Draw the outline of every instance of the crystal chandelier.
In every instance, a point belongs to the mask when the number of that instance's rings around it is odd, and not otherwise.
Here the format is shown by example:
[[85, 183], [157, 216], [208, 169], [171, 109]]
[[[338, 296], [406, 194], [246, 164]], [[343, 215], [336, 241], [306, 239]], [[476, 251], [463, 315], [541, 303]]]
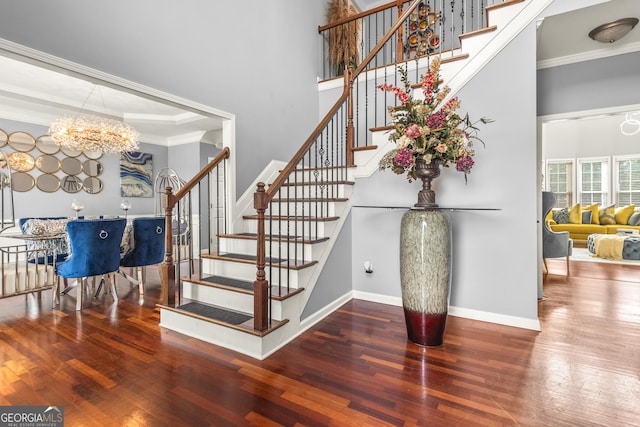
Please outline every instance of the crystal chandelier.
[[68, 116], [58, 119], [51, 124], [49, 131], [52, 139], [64, 147], [75, 150], [84, 151], [97, 151], [107, 153], [118, 153], [138, 150], [138, 142], [139, 134], [129, 125], [115, 120], [93, 115], [81, 114], [73, 117]]
[[[54, 121], [50, 126], [49, 131], [51, 138], [63, 147], [73, 150], [88, 152], [118, 153], [134, 151], [138, 149], [139, 134], [134, 128], [123, 122], [91, 114], [82, 113], [72, 116], [65, 116]], [[82, 106], [82, 110], [96, 88], [95, 84]], [[102, 100], [103, 108], [105, 102]]]

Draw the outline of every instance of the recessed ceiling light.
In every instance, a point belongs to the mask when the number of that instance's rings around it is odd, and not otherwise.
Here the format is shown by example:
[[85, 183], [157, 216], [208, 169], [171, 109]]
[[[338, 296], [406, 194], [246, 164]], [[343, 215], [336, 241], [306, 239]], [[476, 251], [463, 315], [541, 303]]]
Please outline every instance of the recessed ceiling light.
[[588, 35], [592, 39], [602, 43], [612, 43], [620, 39], [629, 33], [639, 21], [637, 18], [623, 18], [612, 22], [603, 24], [590, 31]]

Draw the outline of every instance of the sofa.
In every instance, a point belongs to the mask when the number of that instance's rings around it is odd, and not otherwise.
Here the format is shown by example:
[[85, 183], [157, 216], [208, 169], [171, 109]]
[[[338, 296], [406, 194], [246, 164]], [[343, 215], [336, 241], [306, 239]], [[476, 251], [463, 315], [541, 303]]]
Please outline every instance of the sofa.
[[635, 230], [640, 234], [640, 208], [630, 205], [616, 207], [615, 205], [604, 207], [595, 204], [587, 206], [582, 206], [578, 203], [570, 208], [555, 208], [550, 211], [545, 220], [551, 229], [556, 232], [565, 231], [569, 232], [570, 238], [579, 243], [587, 243], [588, 236], [594, 234], [617, 234], [619, 229], [631, 230]]

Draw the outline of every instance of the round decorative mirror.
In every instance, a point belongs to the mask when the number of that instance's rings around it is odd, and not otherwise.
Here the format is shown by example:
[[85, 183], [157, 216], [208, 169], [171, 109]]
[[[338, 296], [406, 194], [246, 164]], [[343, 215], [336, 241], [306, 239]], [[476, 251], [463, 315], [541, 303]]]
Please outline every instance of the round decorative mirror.
[[52, 155], [57, 153], [60, 151], [60, 147], [58, 143], [49, 135], [42, 135], [37, 139], [36, 143], [36, 147], [41, 153]]
[[83, 187], [85, 192], [92, 194], [94, 194], [98, 193], [102, 191], [102, 182], [99, 178], [93, 177], [87, 177], [83, 182]]
[[100, 151], [84, 151], [84, 155], [89, 159], [96, 160], [102, 157], [103, 153]]
[[79, 175], [82, 171], [82, 164], [77, 158], [73, 157], [67, 157], [62, 160], [61, 164], [61, 168], [64, 173], [70, 175]]
[[103, 171], [103, 167], [101, 163], [99, 161], [90, 159], [83, 162], [82, 168], [85, 173], [89, 176], [91, 177], [95, 177], [101, 175]]
[[8, 135], [4, 131], [0, 129], [0, 147], [2, 147], [6, 145], [8, 140]]
[[9, 146], [13, 148], [14, 150], [22, 152], [27, 152], [32, 150], [35, 146], [36, 142], [33, 136], [26, 132], [18, 131], [19, 132], [14, 132], [9, 135], [8, 140]]
[[56, 156], [43, 154], [36, 158], [35, 163], [37, 168], [41, 171], [45, 173], [54, 173], [60, 170], [61, 166], [60, 162]]
[[46, 173], [39, 176], [36, 181], [36, 185], [41, 191], [50, 193], [57, 191], [60, 187], [60, 181], [58, 177], [52, 174]]
[[62, 146], [61, 149], [62, 153], [69, 157], [77, 157], [82, 153], [80, 150], [76, 150], [66, 147]]
[[8, 160], [10, 168], [18, 172], [27, 172], [32, 170], [35, 165], [35, 161], [33, 157], [29, 154], [24, 152], [14, 152], [7, 155]]
[[33, 177], [27, 173], [21, 172], [16, 172], [11, 175], [11, 186], [14, 191], [21, 192], [25, 192], [30, 190], [34, 187], [35, 181]]
[[75, 176], [71, 176], [67, 175], [68, 176], [63, 177], [61, 181], [61, 187], [65, 192], [70, 193], [76, 193], [82, 190], [82, 181], [79, 177]]

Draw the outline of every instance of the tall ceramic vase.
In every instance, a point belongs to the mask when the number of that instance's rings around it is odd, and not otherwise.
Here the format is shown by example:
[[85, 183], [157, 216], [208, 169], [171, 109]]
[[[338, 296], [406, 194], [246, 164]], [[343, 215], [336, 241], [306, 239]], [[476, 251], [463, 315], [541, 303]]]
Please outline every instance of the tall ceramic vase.
[[403, 215], [401, 226], [400, 265], [402, 296], [408, 338], [415, 343], [426, 346], [437, 346], [442, 344], [448, 308], [450, 268], [450, 229], [447, 217], [435, 209], [411, 209]]

